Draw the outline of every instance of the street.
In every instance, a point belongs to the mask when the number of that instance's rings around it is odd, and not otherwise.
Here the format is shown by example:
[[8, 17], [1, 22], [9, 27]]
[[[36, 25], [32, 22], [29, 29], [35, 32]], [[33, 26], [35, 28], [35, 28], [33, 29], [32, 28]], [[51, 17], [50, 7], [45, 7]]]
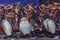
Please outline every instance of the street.
[[[55, 40], [51, 38], [43, 38], [31, 39], [27, 38], [29, 39], [23, 38], [19, 38], [14, 40]], [[0, 39], [1, 40], [13, 40], [13, 38], [11, 39]], [[54, 39], [56, 40], [60, 40], [60, 39]]]
[[60, 40], [60, 39], [56, 39], [45, 37], [39, 37], [35, 39], [29, 38], [10, 38], [4, 39], [2, 38], [6, 35], [3, 34], [2, 36], [0, 33], [0, 40]]

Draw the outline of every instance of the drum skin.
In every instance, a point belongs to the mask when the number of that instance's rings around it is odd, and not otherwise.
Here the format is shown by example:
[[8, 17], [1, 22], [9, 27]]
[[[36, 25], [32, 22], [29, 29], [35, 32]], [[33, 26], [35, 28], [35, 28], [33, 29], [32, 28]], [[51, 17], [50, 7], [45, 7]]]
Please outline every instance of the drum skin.
[[3, 28], [4, 31], [7, 36], [10, 36], [12, 33], [12, 28], [10, 24], [7, 20], [3, 20], [2, 22]]
[[53, 34], [55, 33], [56, 26], [53, 20], [49, 19], [48, 21], [47, 18], [44, 22], [45, 27], [47, 31]]
[[32, 31], [34, 30], [33, 27], [25, 17], [21, 18], [21, 20], [19, 26], [20, 24], [20, 29], [19, 27], [20, 30], [23, 34], [24, 35], [28, 34]]

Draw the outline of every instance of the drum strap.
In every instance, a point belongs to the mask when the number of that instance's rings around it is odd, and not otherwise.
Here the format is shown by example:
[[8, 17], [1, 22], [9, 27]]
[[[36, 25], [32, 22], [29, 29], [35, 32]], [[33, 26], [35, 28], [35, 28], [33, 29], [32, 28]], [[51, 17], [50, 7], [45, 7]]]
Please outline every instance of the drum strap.
[[[47, 22], [47, 27], [49, 30], [49, 26], [48, 28], [49, 25], [48, 24]], [[46, 21], [48, 22], [50, 20]]]
[[49, 30], [48, 24], [47, 22], [47, 27]]

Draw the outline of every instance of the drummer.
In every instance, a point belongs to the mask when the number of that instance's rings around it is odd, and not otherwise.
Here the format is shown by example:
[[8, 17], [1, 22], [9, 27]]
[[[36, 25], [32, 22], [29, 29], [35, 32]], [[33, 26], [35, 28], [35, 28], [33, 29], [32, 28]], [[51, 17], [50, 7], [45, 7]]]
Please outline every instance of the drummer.
[[47, 6], [43, 4], [41, 4], [41, 6], [39, 8], [39, 15], [41, 19], [42, 17], [42, 24], [43, 22], [43, 21], [49, 13], [49, 10]]
[[[34, 25], [35, 23], [38, 25], [40, 24], [38, 16], [40, 14], [38, 14], [36, 9], [35, 8], [33, 4], [31, 4], [29, 8], [31, 9], [30, 13], [31, 11], [31, 19], [34, 21], [32, 21]], [[36, 26], [37, 25], [35, 25], [35, 26]]]
[[3, 32], [2, 29], [2, 21], [4, 18], [3, 12], [1, 8], [0, 10], [0, 33]]
[[59, 29], [60, 27], [60, 9], [57, 9], [56, 16], [56, 17], [55, 21]]
[[26, 5], [24, 9], [26, 10], [24, 11], [28, 20], [30, 21], [31, 17], [32, 17], [32, 13], [30, 13], [34, 11], [32, 11], [33, 9], [33, 7], [29, 4], [27, 5]]
[[6, 16], [8, 20], [14, 29], [15, 27], [15, 12], [13, 12], [12, 7], [11, 5], [7, 5], [6, 7], [7, 13], [6, 11]]
[[[19, 20], [25, 15], [24, 10], [24, 6], [21, 4], [19, 2], [16, 6], [17, 10], [18, 10], [16, 14], [18, 15]], [[16, 11], [15, 10], [15, 12], [16, 12]]]

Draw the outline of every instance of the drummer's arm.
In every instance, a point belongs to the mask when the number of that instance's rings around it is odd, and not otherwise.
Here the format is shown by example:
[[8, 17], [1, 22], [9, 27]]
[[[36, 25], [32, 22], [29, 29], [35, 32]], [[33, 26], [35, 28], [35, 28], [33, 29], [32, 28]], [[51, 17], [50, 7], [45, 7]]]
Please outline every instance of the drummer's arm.
[[56, 14], [58, 10], [55, 10], [54, 16], [55, 14], [56, 16]]

